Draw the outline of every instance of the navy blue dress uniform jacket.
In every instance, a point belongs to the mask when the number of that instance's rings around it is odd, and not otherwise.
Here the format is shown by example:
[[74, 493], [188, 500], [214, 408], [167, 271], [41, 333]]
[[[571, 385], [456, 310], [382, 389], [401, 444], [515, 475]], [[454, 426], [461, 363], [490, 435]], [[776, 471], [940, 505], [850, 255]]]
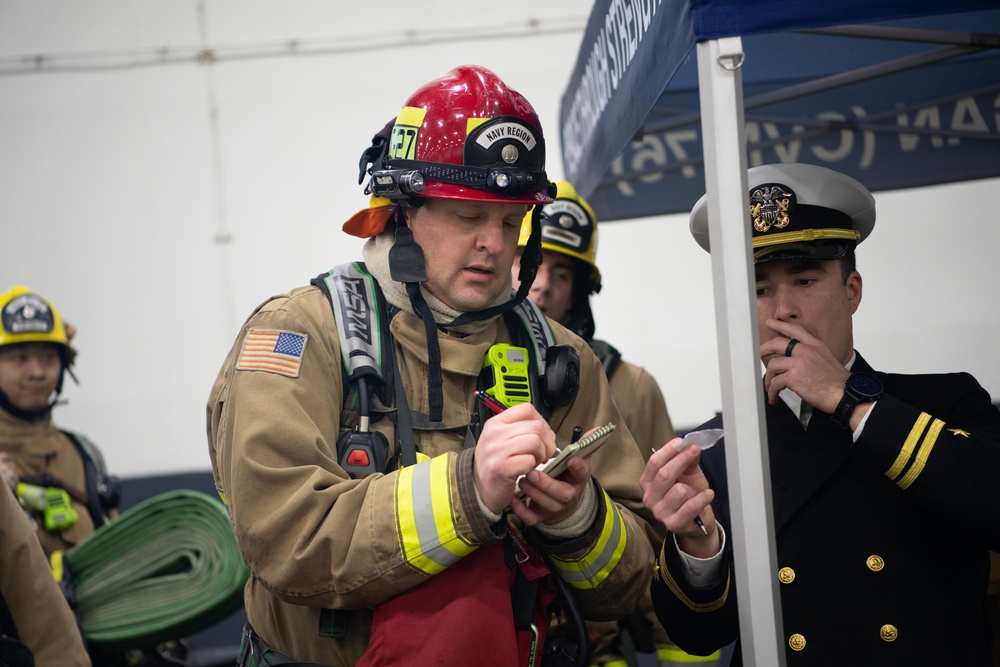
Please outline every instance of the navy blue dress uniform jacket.
[[[986, 602], [990, 549], [1000, 549], [1000, 414], [986, 392], [970, 374], [907, 375], [876, 373], [884, 385], [884, 394], [869, 415], [858, 442], [852, 445], [852, 433], [831, 423], [829, 415], [814, 409], [807, 432], [784, 402], [766, 406], [773, 506], [787, 665], [960, 665], [964, 667], [992, 665], [990, 632]], [[704, 655], [739, 638], [739, 626], [731, 544], [727, 537], [725, 577], [711, 590], [696, 590], [683, 580], [673, 537], [667, 536], [651, 589], [658, 617], [672, 639], [687, 652]], [[704, 451], [701, 464], [717, 495], [712, 507], [728, 536], [732, 536], [723, 446]], [[874, 372], [859, 354], [852, 370]], [[738, 645], [732, 665], [743, 664]], [[718, 418], [699, 428], [720, 428]]]

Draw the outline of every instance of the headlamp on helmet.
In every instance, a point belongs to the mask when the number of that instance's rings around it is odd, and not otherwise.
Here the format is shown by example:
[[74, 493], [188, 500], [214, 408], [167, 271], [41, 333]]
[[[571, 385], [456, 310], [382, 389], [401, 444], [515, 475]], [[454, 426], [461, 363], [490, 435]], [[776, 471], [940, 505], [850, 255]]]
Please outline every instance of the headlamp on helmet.
[[426, 188], [426, 182], [421, 172], [410, 169], [385, 169], [381, 170], [373, 170], [372, 177], [366, 192], [377, 197], [381, 197], [391, 200], [396, 200], [414, 195], [419, 195]]

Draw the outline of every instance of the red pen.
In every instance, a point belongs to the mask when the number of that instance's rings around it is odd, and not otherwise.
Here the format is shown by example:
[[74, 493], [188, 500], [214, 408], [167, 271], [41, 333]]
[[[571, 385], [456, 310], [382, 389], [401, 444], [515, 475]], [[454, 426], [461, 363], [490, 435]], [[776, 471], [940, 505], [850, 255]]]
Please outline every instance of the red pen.
[[493, 397], [483, 391], [477, 390], [474, 393], [475, 398], [479, 400], [495, 414], [499, 414], [505, 410], [506, 408]]

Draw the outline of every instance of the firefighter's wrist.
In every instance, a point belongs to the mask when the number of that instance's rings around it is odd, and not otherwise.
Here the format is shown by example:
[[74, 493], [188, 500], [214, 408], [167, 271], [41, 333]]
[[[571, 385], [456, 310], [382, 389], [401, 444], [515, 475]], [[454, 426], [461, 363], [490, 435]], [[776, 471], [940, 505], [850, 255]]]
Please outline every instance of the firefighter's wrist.
[[535, 526], [539, 531], [548, 538], [563, 539], [575, 538], [585, 533], [596, 519], [598, 507], [596, 490], [593, 483], [588, 483], [585, 487], [581, 503], [575, 512], [565, 519], [555, 524], [547, 524], [541, 523]]
[[473, 484], [476, 500], [483, 515], [491, 526], [492, 525], [498, 522], [502, 518], [502, 514], [495, 513], [487, 507], [482, 498], [479, 490], [478, 485]]

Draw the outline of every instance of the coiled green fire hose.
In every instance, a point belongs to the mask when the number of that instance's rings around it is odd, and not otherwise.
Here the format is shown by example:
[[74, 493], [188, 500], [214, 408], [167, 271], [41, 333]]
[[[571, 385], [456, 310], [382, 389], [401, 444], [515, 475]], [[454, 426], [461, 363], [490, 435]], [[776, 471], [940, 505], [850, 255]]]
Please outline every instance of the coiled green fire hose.
[[236, 544], [225, 508], [219, 501], [203, 493], [191, 490], [175, 490], [155, 496], [124, 512], [115, 520], [103, 526], [83, 543], [66, 551], [64, 555], [65, 575], [74, 591], [79, 621], [87, 641], [111, 649], [143, 648], [174, 639], [180, 639], [220, 621], [243, 605], [243, 588], [248, 576]]

